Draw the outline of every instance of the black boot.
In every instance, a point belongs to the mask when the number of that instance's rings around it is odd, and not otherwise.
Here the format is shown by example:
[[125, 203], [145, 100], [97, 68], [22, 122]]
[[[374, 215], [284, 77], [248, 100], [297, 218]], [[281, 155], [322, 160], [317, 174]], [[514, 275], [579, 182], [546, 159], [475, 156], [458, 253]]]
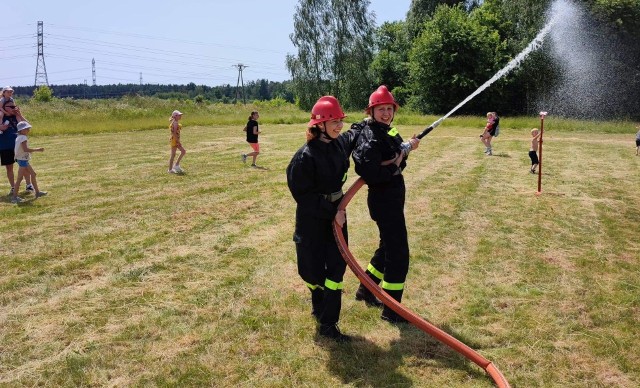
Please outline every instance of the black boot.
[[325, 324], [318, 326], [318, 333], [319, 335], [333, 340], [340, 343], [349, 342], [353, 339], [349, 336], [342, 333], [341, 332], [336, 324]]
[[359, 301], [364, 301], [367, 306], [372, 307], [382, 307], [383, 303], [370, 291], [361, 283], [355, 295], [355, 299]]
[[408, 323], [408, 321], [404, 318], [398, 314], [396, 312], [385, 306], [381, 315], [381, 319], [382, 319], [391, 323], [402, 323], [400, 324]]
[[[393, 323], [408, 323], [408, 321], [390, 308], [385, 306], [383, 310], [381, 315], [381, 319]], [[393, 299], [400, 303], [402, 299], [403, 290], [385, 290]]]

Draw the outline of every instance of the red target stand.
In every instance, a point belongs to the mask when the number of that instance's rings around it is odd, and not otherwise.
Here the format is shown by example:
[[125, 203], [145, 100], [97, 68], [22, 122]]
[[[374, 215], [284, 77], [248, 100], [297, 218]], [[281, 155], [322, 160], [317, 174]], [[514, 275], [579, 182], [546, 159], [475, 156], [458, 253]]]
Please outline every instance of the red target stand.
[[542, 160], [543, 162], [542, 155], [543, 144], [544, 124], [544, 119], [547, 114], [547, 111], [542, 111], [538, 114], [540, 114], [540, 122], [541, 120], [540, 129], [540, 135], [538, 143], [538, 157], [539, 161], [538, 170], [538, 183], [536, 195], [541, 195], [542, 171]]

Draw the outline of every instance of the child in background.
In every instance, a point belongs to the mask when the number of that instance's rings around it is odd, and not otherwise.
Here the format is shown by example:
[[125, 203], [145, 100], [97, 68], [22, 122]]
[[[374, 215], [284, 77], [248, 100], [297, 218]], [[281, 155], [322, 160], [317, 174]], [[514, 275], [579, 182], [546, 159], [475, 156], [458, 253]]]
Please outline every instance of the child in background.
[[35, 191], [35, 197], [38, 198], [47, 195], [47, 192], [41, 191], [39, 190], [36, 178], [36, 173], [30, 164], [31, 154], [33, 152], [43, 152], [45, 148], [37, 148], [33, 149], [28, 147], [28, 135], [32, 126], [27, 121], [22, 121], [17, 124], [18, 137], [16, 137], [14, 150], [16, 162], [18, 163], [18, 174], [13, 191], [12, 203], [18, 203], [23, 201], [17, 195], [23, 177], [30, 177], [31, 183], [34, 187]]
[[8, 113], [3, 109], [5, 102], [9, 101], [14, 102], [13, 98], [12, 97], [14, 90], [9, 86], [5, 86], [2, 90], [2, 95], [0, 98], [0, 123], [4, 123], [4, 116]]
[[636, 147], [636, 156], [640, 155], [639, 154], [640, 148], [640, 125], [639, 125], [635, 128], [639, 130], [638, 131], [636, 134], [636, 141], [635, 139]]
[[539, 163], [537, 151], [539, 147], [539, 131], [536, 127], [531, 130], [531, 136], [532, 136], [530, 149], [529, 152], [529, 156], [531, 160], [531, 166], [530, 171], [532, 174], [536, 174], [536, 169]]
[[491, 142], [492, 138], [496, 135], [496, 128], [498, 125], [498, 118], [496, 112], [488, 112], [486, 116], [487, 118], [487, 123], [484, 129], [484, 132], [480, 136], [481, 140], [486, 147], [484, 153], [489, 156], [493, 155], [492, 154], [492, 149]]
[[[182, 126], [179, 122], [182, 116], [182, 112], [175, 110], [171, 114], [170, 123], [171, 137], [170, 139], [171, 153], [169, 161], [169, 166], [168, 173], [184, 173], [180, 166], [180, 162], [186, 153], [186, 151], [182, 145], [180, 139], [180, 134]], [[173, 164], [176, 152], [179, 148], [180, 154], [175, 164]]]
[[244, 164], [246, 161], [247, 157], [252, 156], [252, 167], [257, 167], [256, 162], [257, 157], [260, 152], [260, 148], [258, 138], [260, 133], [259, 129], [259, 125], [257, 121], [259, 117], [259, 113], [257, 111], [253, 111], [248, 118], [247, 124], [244, 129], [246, 133], [246, 140], [254, 151], [247, 154], [241, 154], [241, 158]]

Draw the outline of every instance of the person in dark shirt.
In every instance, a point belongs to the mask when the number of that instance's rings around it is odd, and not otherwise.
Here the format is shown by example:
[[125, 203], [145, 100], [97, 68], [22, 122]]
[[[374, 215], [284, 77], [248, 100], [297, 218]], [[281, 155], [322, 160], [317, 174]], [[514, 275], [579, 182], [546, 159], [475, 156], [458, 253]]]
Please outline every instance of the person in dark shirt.
[[307, 132], [307, 142], [295, 153], [286, 170], [288, 187], [297, 204], [294, 238], [296, 248], [298, 272], [311, 292], [312, 312], [318, 323], [318, 334], [340, 342], [347, 342], [352, 338], [342, 333], [338, 327], [341, 305], [341, 297], [346, 263], [342, 258], [332, 231], [332, 224], [335, 219], [341, 225], [344, 236], [348, 239], [346, 216], [345, 211], [338, 211], [337, 207], [343, 195], [342, 187], [346, 180], [349, 167], [349, 158], [359, 133], [357, 125], [342, 134], [344, 113], [337, 99], [332, 96], [323, 96], [313, 106]]
[[[402, 173], [406, 165], [406, 161], [410, 151], [419, 147], [419, 139], [414, 135], [409, 141], [404, 142], [397, 129], [391, 125], [399, 106], [384, 84], [371, 94], [367, 111], [369, 117], [362, 123], [363, 128], [353, 152], [353, 157], [356, 173], [364, 179], [368, 186], [368, 196], [367, 200], [370, 216], [377, 224], [380, 238], [378, 247], [370, 261], [366, 271], [368, 276], [396, 301], [401, 302], [409, 266], [409, 247], [404, 213], [405, 193], [405, 186]], [[362, 283], [355, 294], [356, 300], [364, 301], [368, 306], [383, 307], [381, 303]], [[385, 305], [380, 318], [393, 323], [403, 323], [407, 321]]]
[[[2, 108], [7, 112], [3, 118], [4, 122], [0, 124], [0, 164], [5, 167], [7, 179], [11, 187], [8, 195], [13, 197], [14, 193], [15, 177], [14, 173], [15, 155], [14, 149], [17, 136], [17, 125], [19, 121], [26, 121], [20, 110], [16, 105], [13, 99], [9, 99], [3, 102]], [[24, 178], [27, 184], [26, 190], [29, 193], [36, 191], [31, 183], [30, 175]]]
[[246, 161], [247, 157], [252, 156], [252, 167], [257, 167], [256, 162], [257, 157], [260, 152], [260, 148], [258, 139], [258, 135], [262, 132], [259, 131], [259, 125], [257, 121], [259, 117], [259, 113], [256, 111], [252, 111], [249, 117], [247, 124], [244, 129], [246, 133], [246, 140], [249, 144], [253, 151], [247, 154], [241, 154], [241, 158], [244, 164]]

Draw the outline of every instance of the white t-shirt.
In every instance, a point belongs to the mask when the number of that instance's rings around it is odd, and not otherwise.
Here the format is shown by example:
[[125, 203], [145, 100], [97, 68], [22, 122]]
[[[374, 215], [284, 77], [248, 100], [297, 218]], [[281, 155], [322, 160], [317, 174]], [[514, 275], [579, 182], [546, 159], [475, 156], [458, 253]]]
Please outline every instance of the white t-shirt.
[[[14, 151], [16, 160], [30, 160], [31, 156], [30, 152], [28, 152], [24, 151], [22, 145], [21, 147], [22, 142], [27, 143], [28, 139], [26, 135], [19, 134], [16, 139], [15, 142], [15, 146]], [[27, 146], [28, 148], [28, 144], [26, 144]]]

